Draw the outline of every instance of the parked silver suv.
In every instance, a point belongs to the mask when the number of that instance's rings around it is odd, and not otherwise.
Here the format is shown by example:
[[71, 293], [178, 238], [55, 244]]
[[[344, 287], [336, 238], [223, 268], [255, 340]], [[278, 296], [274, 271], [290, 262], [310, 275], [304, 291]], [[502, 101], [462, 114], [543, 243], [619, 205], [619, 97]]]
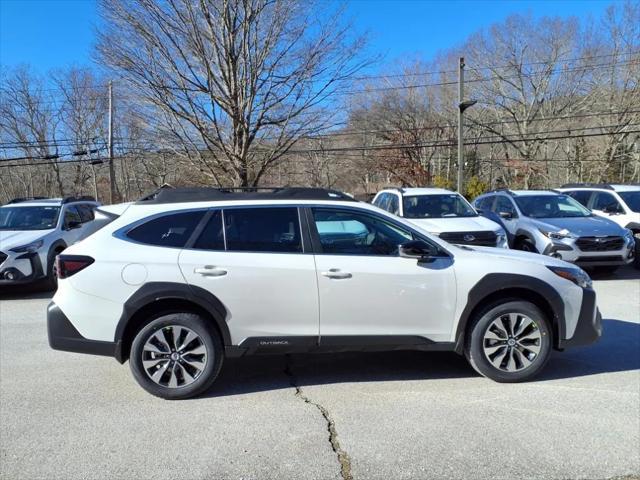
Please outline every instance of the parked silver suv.
[[634, 238], [631, 231], [621, 227], [611, 220], [597, 216], [578, 202], [566, 195], [551, 191], [522, 190], [514, 191], [504, 189], [490, 192], [476, 198], [473, 205], [482, 212], [494, 212], [500, 216], [513, 241], [513, 248], [547, 255], [587, 267], [604, 267], [609, 270], [632, 262], [634, 258]]

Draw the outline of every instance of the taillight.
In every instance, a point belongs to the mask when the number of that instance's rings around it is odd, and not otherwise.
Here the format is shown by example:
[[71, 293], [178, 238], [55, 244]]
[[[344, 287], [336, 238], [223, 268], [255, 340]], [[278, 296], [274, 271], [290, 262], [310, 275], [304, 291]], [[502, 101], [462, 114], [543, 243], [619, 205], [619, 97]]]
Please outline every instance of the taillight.
[[77, 273], [90, 265], [96, 261], [92, 258], [87, 256], [61, 255], [56, 256], [56, 273], [59, 279], [65, 279]]

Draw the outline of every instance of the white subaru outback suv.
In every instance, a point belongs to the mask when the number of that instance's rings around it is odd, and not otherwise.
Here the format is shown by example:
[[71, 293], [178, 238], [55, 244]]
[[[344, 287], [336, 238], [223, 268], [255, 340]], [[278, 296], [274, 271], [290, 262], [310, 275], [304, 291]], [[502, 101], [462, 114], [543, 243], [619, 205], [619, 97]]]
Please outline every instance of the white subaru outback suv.
[[147, 392], [169, 399], [187, 398], [205, 391], [214, 382], [225, 357], [270, 353], [331, 352], [351, 350], [449, 350], [464, 354], [479, 373], [500, 382], [525, 381], [540, 372], [552, 350], [593, 343], [601, 336], [601, 320], [589, 276], [577, 267], [554, 258], [490, 247], [457, 247], [435, 237], [414, 224], [338, 192], [319, 189], [285, 188], [251, 192], [228, 189], [162, 189], [126, 208], [119, 217], [88, 238], [58, 256], [59, 287], [47, 312], [49, 344], [54, 349], [112, 356], [122, 363], [128, 360], [134, 377]]
[[11, 201], [6, 205], [0, 207], [0, 291], [3, 286], [31, 284], [35, 282], [45, 282], [48, 288], [55, 288], [56, 282], [54, 267], [54, 258], [68, 246], [82, 239], [93, 232], [94, 209], [99, 205], [92, 196], [50, 199], [41, 197], [18, 198]]

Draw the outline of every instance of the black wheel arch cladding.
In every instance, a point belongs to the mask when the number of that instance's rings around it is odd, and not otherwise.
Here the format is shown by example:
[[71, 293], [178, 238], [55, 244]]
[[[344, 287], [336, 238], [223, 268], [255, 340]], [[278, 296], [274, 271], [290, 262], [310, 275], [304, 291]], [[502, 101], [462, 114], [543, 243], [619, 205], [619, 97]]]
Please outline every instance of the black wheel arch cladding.
[[[484, 276], [469, 292], [466, 305], [460, 317], [456, 330], [456, 345], [455, 349], [459, 354], [463, 351], [467, 327], [479, 310], [491, 304], [493, 299], [504, 294], [504, 300], [521, 300], [528, 301], [542, 308], [543, 313], [550, 314], [551, 329], [554, 334], [554, 344], [558, 345], [558, 340], [564, 338], [565, 332], [564, 302], [556, 290], [549, 284], [537, 278], [524, 275], [504, 273], [491, 273]], [[543, 305], [538, 305], [541, 300], [546, 303]], [[531, 298], [524, 298], [525, 292]]]
[[[170, 282], [151, 282], [143, 285], [125, 302], [122, 314], [117, 325], [113, 341], [122, 341], [124, 346], [125, 340], [124, 336], [127, 331], [127, 327], [137, 314], [146, 308], [153, 307], [154, 303], [160, 302], [164, 303], [174, 301], [194, 305], [197, 309], [205, 311], [212, 320], [220, 334], [223, 345], [231, 345], [230, 333], [226, 322], [227, 314], [226, 308], [216, 296], [204, 289], [196, 286]], [[125, 360], [128, 352], [123, 351], [121, 361]]]

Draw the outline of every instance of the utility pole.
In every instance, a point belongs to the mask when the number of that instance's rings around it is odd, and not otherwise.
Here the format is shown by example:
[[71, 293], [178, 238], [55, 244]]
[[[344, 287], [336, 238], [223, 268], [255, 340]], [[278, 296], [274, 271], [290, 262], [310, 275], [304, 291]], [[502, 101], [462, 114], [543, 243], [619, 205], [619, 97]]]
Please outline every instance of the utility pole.
[[457, 191], [461, 194], [463, 194], [464, 167], [463, 134], [463, 111], [460, 107], [464, 98], [464, 57], [459, 57], [458, 80], [458, 139], [457, 137], [458, 149], [457, 153], [458, 160]]
[[458, 144], [458, 164], [457, 187], [457, 191], [463, 195], [464, 165], [464, 151], [463, 128], [463, 114], [466, 109], [478, 102], [476, 100], [464, 101], [464, 67], [465, 69], [464, 57], [459, 57], [458, 80]]
[[113, 145], [113, 123], [114, 117], [113, 113], [114, 108], [113, 99], [113, 88], [112, 81], [108, 81], [108, 146], [109, 168], [110, 198], [110, 203], [113, 204], [116, 199], [116, 190]]

